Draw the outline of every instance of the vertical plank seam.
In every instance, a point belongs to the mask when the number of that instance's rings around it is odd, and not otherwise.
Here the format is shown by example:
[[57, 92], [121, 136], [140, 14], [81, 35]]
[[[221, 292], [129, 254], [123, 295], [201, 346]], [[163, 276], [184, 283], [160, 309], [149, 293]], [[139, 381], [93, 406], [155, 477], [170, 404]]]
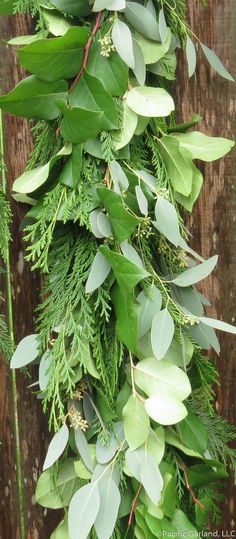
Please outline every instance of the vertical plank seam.
[[[14, 421], [16, 461], [17, 479], [18, 499], [21, 539], [26, 539], [26, 530], [24, 508], [24, 495], [23, 478], [22, 459], [20, 443], [20, 430], [19, 426], [18, 403], [17, 394], [16, 371], [11, 369], [11, 388], [13, 404], [13, 415]], [[8, 248], [5, 265], [6, 271], [6, 290], [7, 312], [7, 324], [9, 333], [11, 348], [11, 353], [13, 353], [15, 345], [14, 334], [13, 306], [12, 299], [11, 271], [10, 254], [10, 249], [8, 244]], [[4, 142], [3, 125], [2, 112], [0, 109], [0, 158], [3, 165], [2, 170], [2, 188], [3, 192], [7, 197], [7, 186], [6, 175], [4, 165], [5, 164], [4, 157]]]

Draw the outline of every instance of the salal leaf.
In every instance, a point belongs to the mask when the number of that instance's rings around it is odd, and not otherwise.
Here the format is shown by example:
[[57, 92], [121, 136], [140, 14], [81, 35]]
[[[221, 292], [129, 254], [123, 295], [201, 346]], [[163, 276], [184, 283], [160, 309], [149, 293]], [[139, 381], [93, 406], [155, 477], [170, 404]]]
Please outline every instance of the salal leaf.
[[162, 197], [158, 197], [155, 207], [156, 222], [153, 223], [158, 230], [172, 243], [176, 246], [178, 246], [180, 237], [179, 222], [177, 213], [175, 207], [169, 201]]
[[37, 334], [33, 334], [23, 338], [18, 345], [12, 357], [10, 365], [11, 369], [19, 368], [23, 367], [34, 361], [37, 357], [39, 353], [39, 337]]
[[169, 178], [172, 184], [174, 189], [185, 196], [189, 196], [191, 192], [193, 176], [192, 159], [190, 152], [183, 148], [181, 151], [178, 140], [172, 136], [165, 136], [159, 139], [159, 149], [162, 157], [166, 166]]
[[[99, 111], [94, 111], [88, 110], [81, 108], [76, 107], [72, 108], [67, 107], [66, 103], [62, 101], [56, 103], [63, 114], [63, 117], [60, 128], [61, 134], [65, 141], [74, 143], [78, 144], [92, 138], [95, 138], [102, 129], [103, 116], [103, 112]], [[78, 124], [80, 127], [78, 130]]]
[[185, 537], [188, 537], [189, 539], [195, 535], [199, 534], [198, 533], [196, 529], [193, 525], [188, 519], [185, 513], [179, 509], [176, 509], [176, 510], [171, 522], [175, 529], [185, 534]]
[[235, 334], [236, 334], [236, 327], [223, 321], [210, 318], [206, 317], [199, 317], [199, 320], [206, 325], [211, 327], [212, 328], [230, 333]]
[[189, 36], [187, 36], [186, 45], [186, 53], [188, 65], [188, 72], [190, 78], [194, 73], [196, 69], [196, 50], [193, 42]]
[[200, 43], [202, 48], [203, 52], [211, 66], [219, 73], [222, 77], [234, 82], [234, 79], [226, 69], [221, 62], [216, 54], [208, 47], [202, 43]]
[[91, 482], [78, 490], [73, 496], [70, 503], [68, 515], [69, 534], [71, 539], [78, 539], [78, 530], [80, 539], [87, 539], [90, 531], [97, 517], [99, 511], [100, 505], [100, 497], [97, 482]]
[[47, 350], [43, 355], [40, 362], [39, 369], [39, 386], [41, 391], [44, 391], [46, 388], [50, 379], [51, 374], [50, 371], [50, 366], [52, 362], [53, 359], [50, 350]]
[[122, 199], [118, 194], [106, 188], [98, 188], [97, 192], [100, 199], [109, 216], [112, 229], [114, 236], [120, 243], [125, 240], [129, 239], [129, 238], [136, 228], [139, 222], [138, 218], [134, 216], [127, 210], [124, 207]]
[[[175, 197], [176, 201], [180, 203], [184, 208], [190, 212], [192, 212], [193, 207], [195, 202], [198, 198], [202, 187], [203, 181], [203, 176], [201, 172], [197, 169], [193, 163], [192, 165], [192, 169], [193, 175], [192, 182], [192, 186], [190, 194], [187, 196], [183, 196], [185, 195], [178, 193], [180, 192], [175, 192]], [[190, 250], [187, 252], [191, 252]], [[183, 241], [185, 240], [180, 240]]]
[[155, 18], [152, 14], [147, 8], [140, 4], [136, 2], [126, 2], [125, 16], [128, 22], [137, 30], [145, 36], [156, 41], [159, 41], [160, 37], [158, 24]]
[[145, 407], [148, 414], [150, 418], [159, 423], [163, 425], [170, 425], [178, 423], [184, 419], [187, 414], [187, 410], [183, 403], [175, 397], [170, 395], [165, 392], [161, 391], [156, 395], [149, 398], [145, 401]]
[[106, 246], [101, 246], [100, 250], [106, 258], [110, 264], [114, 272], [117, 281], [121, 289], [128, 291], [132, 291], [137, 284], [143, 279], [149, 276], [148, 272], [139, 266], [135, 264], [122, 255], [112, 251]]
[[91, 7], [88, 1], [86, 0], [51, 0], [51, 4], [60, 10], [69, 15], [77, 17], [83, 17], [88, 15], [91, 11]]
[[117, 11], [125, 9], [125, 0], [95, 0], [93, 7], [93, 11], [96, 12], [106, 9], [112, 11]]
[[117, 285], [114, 285], [112, 291], [111, 296], [113, 304], [115, 309], [116, 319], [116, 332], [118, 337], [122, 343], [126, 345], [129, 350], [136, 356], [137, 351], [138, 339], [139, 317], [140, 308], [135, 299], [133, 291], [129, 291], [125, 288], [121, 288]]
[[35, 496], [37, 503], [44, 507], [55, 509], [63, 508], [68, 506], [71, 498], [79, 485], [79, 481], [74, 468], [74, 459], [69, 459], [61, 464], [58, 475], [55, 474], [54, 481], [52, 478], [52, 470], [50, 469], [43, 472], [38, 479]]
[[162, 303], [162, 297], [160, 291], [153, 285], [149, 290], [140, 292], [137, 298], [138, 303], [141, 305], [139, 321], [139, 336], [140, 338], [148, 332], [151, 326], [154, 316], [160, 311]]
[[148, 214], [148, 202], [141, 187], [138, 185], [136, 186], [135, 187], [135, 191], [138, 204], [140, 211], [143, 215], [147, 216]]
[[99, 43], [95, 42], [91, 47], [87, 67], [87, 71], [93, 75], [99, 78], [108, 92], [113, 96], [123, 96], [127, 90], [128, 84], [128, 67], [119, 56], [116, 52], [112, 52], [109, 58], [105, 57], [101, 55], [101, 47]]
[[61, 99], [66, 99], [68, 87], [67, 82], [63, 80], [59, 80], [55, 82], [47, 82], [40, 80], [33, 76], [31, 76], [24, 79], [8, 94], [0, 96], [0, 108], [4, 111], [26, 118], [44, 120], [48, 121], [56, 118], [60, 115], [60, 111], [57, 105], [57, 101]]
[[162, 44], [164, 44], [166, 42], [167, 34], [168, 30], [165, 15], [164, 10], [162, 7], [159, 13], [159, 31], [161, 39]]
[[158, 395], [161, 392], [166, 394], [166, 397], [173, 396], [180, 400], [185, 400], [189, 395], [191, 391], [190, 383], [187, 375], [178, 367], [165, 360], [158, 361], [154, 358], [148, 358], [141, 361], [136, 365], [134, 374], [135, 382], [138, 386], [143, 391], [150, 397]]
[[151, 330], [151, 343], [153, 352], [156, 358], [159, 360], [163, 358], [168, 350], [171, 344], [174, 334], [174, 323], [172, 318], [167, 308], [165, 308], [159, 312], [155, 315], [152, 321]]
[[177, 135], [177, 138], [180, 143], [180, 147], [185, 148], [191, 152], [193, 159], [198, 159], [202, 160], [206, 162], [210, 162], [218, 159], [226, 155], [235, 144], [235, 142], [225, 138], [208, 136], [202, 133], [197, 131], [193, 131], [193, 132]]
[[64, 451], [67, 445], [69, 437], [69, 432], [68, 428], [66, 424], [64, 424], [60, 429], [54, 436], [49, 445], [46, 457], [43, 466], [43, 470], [47, 470], [46, 469], [51, 467], [59, 458]]
[[69, 79], [76, 75], [79, 71], [82, 63], [84, 52], [83, 50], [88, 39], [88, 30], [84, 27], [75, 27], [69, 29], [65, 36], [54, 38], [40, 39], [24, 47], [18, 51], [19, 60], [21, 65], [31, 73], [43, 80], [48, 81], [57, 81], [64, 78]]
[[138, 116], [127, 106], [126, 101], [123, 104], [123, 112], [122, 125], [120, 130], [114, 132], [113, 138], [114, 142], [114, 146], [116, 150], [119, 150], [128, 144], [132, 139], [138, 124]]
[[90, 74], [84, 69], [83, 75], [73, 89], [69, 97], [69, 103], [72, 107], [76, 107], [88, 110], [103, 112], [102, 124], [101, 128], [105, 130], [118, 129], [118, 117], [117, 108], [114, 100], [104, 87], [101, 81], [96, 77]]
[[96, 454], [97, 462], [101, 464], [105, 464], [109, 462], [114, 456], [118, 448], [118, 442], [114, 435], [115, 434], [110, 434], [108, 441], [106, 444], [102, 443], [100, 439], [98, 438], [96, 445]]
[[153, 117], [162, 117], [169, 116], [174, 109], [175, 108], [173, 99], [167, 91], [162, 88], [156, 88], [143, 86], [133, 88], [128, 92], [126, 100], [128, 106], [136, 113], [142, 116]]
[[118, 193], [122, 190], [127, 190], [129, 186], [129, 182], [127, 176], [118, 162], [114, 160], [113, 160], [108, 163], [109, 169], [114, 186], [114, 191]]
[[145, 455], [144, 460], [142, 464], [140, 476], [142, 483], [146, 492], [153, 503], [157, 505], [161, 498], [161, 494], [163, 487], [163, 479], [158, 467], [155, 462], [153, 456], [148, 453], [146, 445], [145, 447]]
[[198, 452], [192, 449], [190, 449], [183, 444], [180, 439], [175, 432], [167, 428], [165, 432], [165, 439], [166, 443], [175, 447], [188, 456], [202, 459], [202, 455]]
[[129, 399], [123, 410], [123, 417], [125, 437], [129, 445], [131, 451], [135, 450], [143, 444], [147, 439], [149, 434], [150, 424], [149, 418], [145, 409], [143, 402], [137, 396], [132, 394]]
[[203, 456], [207, 449], [208, 443], [208, 433], [206, 427], [199, 417], [194, 414], [190, 411], [188, 411], [188, 415], [178, 426], [178, 431], [180, 435], [182, 443], [191, 449], [198, 452]]
[[59, 160], [65, 156], [71, 154], [71, 146], [67, 145], [62, 148], [57, 154], [53, 156], [49, 162], [44, 165], [38, 167], [25, 172], [19, 177], [15, 180], [13, 186], [13, 190], [19, 193], [30, 193], [36, 190], [47, 181], [50, 172], [52, 168], [57, 162]]
[[80, 456], [88, 470], [93, 471], [93, 466], [90, 454], [89, 447], [88, 443], [84, 434], [78, 426], [74, 433], [76, 446], [80, 455]]
[[130, 261], [144, 269], [144, 265], [139, 255], [132, 245], [127, 242], [129, 241], [125, 241], [120, 244], [121, 250], [124, 256], [130, 260]]
[[218, 256], [216, 255], [202, 263], [195, 266], [185, 271], [176, 277], [172, 282], [178, 286], [183, 287], [190, 286], [206, 278], [214, 269], [216, 265], [218, 260]]
[[139, 84], [142, 86], [145, 84], [146, 75], [146, 71], [145, 62], [142, 50], [140, 46], [137, 41], [133, 40], [133, 49], [135, 62], [135, 66], [133, 70], [135, 76]]
[[117, 52], [122, 59], [131, 69], [135, 69], [135, 60], [134, 55], [132, 35], [130, 30], [128, 26], [124, 23], [118, 19], [114, 23], [112, 30], [112, 37], [113, 43]]
[[111, 269], [111, 265], [105, 256], [104, 256], [100, 250], [96, 255], [92, 264], [91, 268], [86, 284], [85, 289], [86, 293], [91, 293], [101, 286], [106, 279]]
[[118, 517], [118, 513], [121, 501], [121, 496], [118, 488], [110, 473], [108, 477], [98, 482], [98, 486], [100, 499], [100, 509], [97, 517], [95, 521], [94, 525], [98, 539], [110, 539], [113, 533], [116, 523]]

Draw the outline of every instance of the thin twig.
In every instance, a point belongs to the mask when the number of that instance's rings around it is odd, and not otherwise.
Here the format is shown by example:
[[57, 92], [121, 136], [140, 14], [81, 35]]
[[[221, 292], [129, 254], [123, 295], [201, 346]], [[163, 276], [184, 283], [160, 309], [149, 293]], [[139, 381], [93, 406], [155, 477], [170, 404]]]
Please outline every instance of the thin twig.
[[133, 516], [136, 506], [138, 499], [139, 496], [142, 489], [142, 485], [140, 484], [134, 499], [132, 503], [131, 509], [128, 522], [128, 527], [130, 527], [132, 523]]
[[89, 38], [84, 49], [84, 56], [82, 65], [80, 70], [78, 74], [74, 80], [69, 90], [69, 92], [71, 92], [76, 84], [82, 76], [83, 72], [87, 65], [90, 49], [93, 42], [93, 40], [96, 34], [100, 27], [101, 19], [102, 15], [102, 11], [101, 11], [97, 13], [95, 25]]
[[205, 506], [197, 499], [191, 486], [188, 479], [187, 470], [187, 466], [182, 462], [178, 464], [180, 465], [180, 466], [183, 471], [185, 479], [187, 489], [188, 489], [191, 496], [193, 500], [201, 509], [205, 509]]

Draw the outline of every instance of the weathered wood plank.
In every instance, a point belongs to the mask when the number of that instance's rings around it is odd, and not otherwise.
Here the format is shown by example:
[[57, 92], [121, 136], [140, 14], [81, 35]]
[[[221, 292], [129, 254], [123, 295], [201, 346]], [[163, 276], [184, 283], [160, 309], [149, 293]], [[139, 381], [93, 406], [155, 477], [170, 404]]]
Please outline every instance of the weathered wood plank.
[[[194, 247], [206, 257], [219, 253], [219, 261], [217, 269], [214, 273], [204, 284], [203, 289], [211, 299], [214, 306], [210, 310], [208, 314], [231, 323], [235, 323], [235, 305], [236, 283], [235, 279], [236, 259], [236, 183], [235, 179], [236, 159], [236, 150], [222, 160], [203, 166], [205, 177], [205, 184], [199, 201], [190, 220], [191, 228], [194, 238]], [[176, 87], [178, 107], [181, 118], [189, 118], [193, 111], [205, 117], [200, 127], [203, 132], [235, 139], [236, 121], [236, 86], [219, 76], [210, 68], [198, 46], [198, 66], [196, 79], [188, 79], [186, 70], [181, 69]], [[201, 7], [199, 0], [189, 0], [189, 10], [190, 26], [200, 39], [217, 53], [226, 67], [235, 75], [236, 57], [235, 29], [236, 23], [236, 4], [234, 0], [209, 0], [207, 8]], [[235, 337], [230, 334], [219, 334], [221, 346], [221, 355], [217, 362], [220, 374], [220, 385], [217, 391], [217, 405], [219, 412], [231, 422], [236, 424], [236, 386]], [[222, 529], [227, 530], [235, 529], [236, 513], [236, 496], [235, 489], [230, 482], [225, 492], [224, 511]]]

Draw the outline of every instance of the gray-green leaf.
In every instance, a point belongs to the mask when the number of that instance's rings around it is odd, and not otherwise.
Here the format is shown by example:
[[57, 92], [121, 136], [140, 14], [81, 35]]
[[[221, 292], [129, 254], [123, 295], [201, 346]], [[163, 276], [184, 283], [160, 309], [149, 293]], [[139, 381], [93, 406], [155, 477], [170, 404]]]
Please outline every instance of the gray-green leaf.
[[99, 511], [100, 505], [100, 497], [97, 482], [91, 482], [78, 490], [74, 495], [71, 500], [69, 508], [68, 516], [69, 532], [71, 539], [78, 539], [78, 531], [79, 533], [79, 539], [87, 539], [88, 535], [97, 517]]
[[159, 197], [157, 201], [155, 206], [155, 210], [156, 222], [153, 223], [156, 228], [172, 243], [178, 247], [180, 238], [179, 223], [177, 213], [174, 206], [169, 201], [162, 197]]
[[122, 59], [131, 69], [135, 69], [135, 61], [133, 47], [133, 43], [131, 31], [127, 25], [118, 19], [114, 23], [112, 30], [112, 39], [116, 50], [119, 55]]
[[103, 254], [99, 251], [96, 255], [92, 264], [90, 272], [87, 280], [85, 289], [87, 293], [91, 293], [93, 292], [102, 285], [105, 280], [110, 272], [111, 268], [110, 264]]
[[98, 486], [100, 498], [100, 509], [97, 517], [94, 524], [98, 539], [110, 539], [113, 533], [116, 523], [118, 515], [119, 508], [121, 501], [121, 496], [118, 488], [113, 478], [111, 472], [106, 480], [104, 479], [98, 482]]
[[174, 323], [172, 318], [167, 308], [157, 313], [153, 319], [151, 329], [151, 339], [152, 349], [154, 354], [157, 359], [162, 359], [165, 355], [171, 344], [173, 338], [174, 332]]
[[145, 442], [148, 437], [150, 428], [150, 422], [143, 403], [138, 396], [132, 394], [129, 399], [123, 410], [123, 416], [125, 437], [129, 445], [131, 451], [136, 449]]
[[185, 287], [190, 286], [206, 278], [214, 269], [216, 265], [218, 260], [218, 256], [216, 255], [202, 263], [195, 266], [185, 271], [176, 277], [172, 282], [178, 286]]
[[162, 88], [156, 88], [144, 86], [132, 88], [128, 93], [126, 100], [127, 104], [133, 111], [142, 116], [151, 117], [162, 117], [169, 116], [171, 112], [175, 109], [174, 102], [172, 98], [168, 92]]
[[49, 445], [46, 457], [44, 462], [43, 469], [44, 470], [51, 467], [59, 458], [64, 451], [68, 442], [69, 436], [69, 432], [68, 428], [66, 424], [64, 424], [60, 429], [54, 436]]
[[204, 54], [211, 65], [222, 77], [234, 82], [234, 79], [226, 69], [221, 62], [216, 54], [208, 47], [202, 43], [200, 43]]
[[187, 36], [186, 47], [186, 53], [188, 65], [188, 72], [190, 78], [194, 73], [196, 68], [196, 50], [193, 42], [189, 36]]
[[24, 367], [26, 365], [32, 362], [37, 358], [39, 351], [39, 336], [36, 334], [32, 334], [22, 339], [18, 345], [12, 357], [10, 365], [12, 369]]

